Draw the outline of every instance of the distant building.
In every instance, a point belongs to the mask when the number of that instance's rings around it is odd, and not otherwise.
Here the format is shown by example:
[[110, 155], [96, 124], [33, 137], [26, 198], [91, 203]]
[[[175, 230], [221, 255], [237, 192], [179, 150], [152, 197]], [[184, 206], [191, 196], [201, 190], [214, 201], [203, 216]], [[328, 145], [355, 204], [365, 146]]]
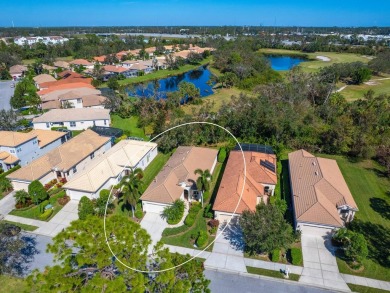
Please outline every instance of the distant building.
[[31, 46], [37, 43], [43, 43], [47, 45], [50, 45], [61, 44], [70, 40], [68, 38], [64, 38], [60, 36], [46, 36], [44, 37], [38, 36], [36, 37], [18, 37], [14, 39], [14, 43], [21, 46], [27, 45]]
[[78, 108], [71, 108], [67, 109], [54, 109], [49, 111], [45, 113], [39, 117], [33, 119], [32, 124], [33, 122], [34, 129], [50, 129], [53, 127], [65, 127], [70, 130], [84, 130], [94, 126], [109, 126], [111, 122], [109, 111], [108, 109], [79, 108]]
[[26, 66], [22, 65], [15, 65], [10, 67], [9, 72], [11, 76], [14, 80], [17, 80], [24, 76], [25, 72], [28, 70]]

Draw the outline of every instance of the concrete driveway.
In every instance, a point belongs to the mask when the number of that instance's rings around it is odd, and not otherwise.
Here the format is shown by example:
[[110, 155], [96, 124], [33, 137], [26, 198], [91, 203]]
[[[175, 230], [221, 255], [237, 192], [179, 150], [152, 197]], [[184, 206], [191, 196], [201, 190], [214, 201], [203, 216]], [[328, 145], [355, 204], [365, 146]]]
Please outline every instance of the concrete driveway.
[[7, 110], [11, 109], [10, 102], [9, 104], [11, 96], [13, 96], [15, 88], [10, 86], [12, 85], [10, 84], [17, 83], [14, 81], [0, 81], [0, 110], [3, 109]]
[[299, 282], [325, 287], [342, 291], [351, 291], [340, 274], [337, 264], [335, 254], [336, 248], [331, 245], [331, 235], [332, 231], [330, 229], [312, 228], [303, 231], [301, 239], [304, 267], [301, 278], [300, 278]]
[[0, 201], [0, 215], [6, 216], [4, 215], [6, 215], [14, 209], [16, 204], [15, 197], [14, 198], [15, 191], [13, 191], [7, 195], [2, 199]]
[[152, 242], [151, 248], [152, 247], [161, 239], [163, 230], [168, 227], [167, 221], [161, 218], [161, 214], [157, 213], [147, 212], [142, 220], [140, 224], [142, 228], [144, 228], [148, 233], [151, 236]]
[[231, 221], [228, 226], [225, 221], [225, 223], [221, 223], [218, 229], [217, 236], [213, 246], [212, 254], [206, 259], [205, 266], [210, 268], [217, 269], [222, 269], [231, 271], [246, 272], [246, 267], [245, 265], [243, 252], [244, 248], [244, 242], [242, 236], [242, 231], [240, 227], [237, 218]]

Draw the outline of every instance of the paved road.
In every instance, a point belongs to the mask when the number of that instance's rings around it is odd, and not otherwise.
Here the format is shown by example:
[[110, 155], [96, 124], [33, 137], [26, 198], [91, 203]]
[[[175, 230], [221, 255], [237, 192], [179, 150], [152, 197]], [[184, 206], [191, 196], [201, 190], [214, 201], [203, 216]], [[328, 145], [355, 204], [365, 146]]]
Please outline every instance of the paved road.
[[14, 93], [15, 88], [13, 88], [12, 89], [11, 84], [16, 82], [13, 81], [0, 81], [0, 111], [1, 109], [5, 109], [7, 110], [11, 109], [9, 102], [11, 97]]
[[207, 279], [211, 280], [211, 283], [209, 287], [212, 293], [236, 293], [269, 292], [276, 293], [280, 292], [285, 293], [323, 293], [328, 293], [331, 291], [328, 290], [312, 287], [305, 286], [299, 283], [285, 282], [263, 278], [265, 277], [259, 278], [247, 276], [243, 276], [236, 274], [225, 273], [208, 270], [206, 270], [205, 273]]

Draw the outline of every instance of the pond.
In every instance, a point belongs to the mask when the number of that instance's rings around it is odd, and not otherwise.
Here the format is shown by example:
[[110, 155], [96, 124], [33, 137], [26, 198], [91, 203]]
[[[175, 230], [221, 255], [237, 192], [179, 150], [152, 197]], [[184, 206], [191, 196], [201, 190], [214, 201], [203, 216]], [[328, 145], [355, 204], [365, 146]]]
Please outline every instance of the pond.
[[214, 93], [212, 88], [214, 84], [210, 82], [210, 78], [212, 74], [206, 65], [193, 70], [189, 71], [183, 74], [162, 79], [156, 80], [141, 84], [138, 84], [133, 87], [126, 89], [128, 96], [147, 97], [152, 97], [155, 92], [157, 98], [167, 98], [167, 92], [172, 92], [178, 90], [178, 86], [180, 82], [184, 81], [192, 83], [200, 90], [200, 96], [205, 97]]
[[267, 56], [266, 58], [270, 61], [271, 65], [271, 68], [277, 71], [289, 70], [300, 63], [308, 61], [309, 60], [300, 57], [282, 56]]

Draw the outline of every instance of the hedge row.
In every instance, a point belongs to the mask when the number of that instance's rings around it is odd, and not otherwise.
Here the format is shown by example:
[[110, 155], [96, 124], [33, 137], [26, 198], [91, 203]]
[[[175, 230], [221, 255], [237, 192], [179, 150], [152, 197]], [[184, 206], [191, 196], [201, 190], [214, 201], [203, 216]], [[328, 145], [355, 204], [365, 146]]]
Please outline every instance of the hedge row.
[[46, 221], [44, 220], [46, 220], [52, 215], [53, 211], [53, 209], [49, 209], [45, 211], [45, 212], [38, 216], [40, 220]]
[[291, 261], [293, 265], [301, 265], [302, 261], [302, 253], [301, 249], [297, 248], [291, 248], [290, 251], [291, 257]]
[[193, 202], [190, 207], [189, 212], [185, 219], [184, 224], [189, 227], [191, 227], [194, 223], [197, 216], [197, 215], [202, 208], [199, 202]]
[[17, 170], [21, 168], [21, 167], [22, 166], [18, 165], [1, 174], [0, 175], [0, 179], [1, 179], [5, 178], [8, 175]]

